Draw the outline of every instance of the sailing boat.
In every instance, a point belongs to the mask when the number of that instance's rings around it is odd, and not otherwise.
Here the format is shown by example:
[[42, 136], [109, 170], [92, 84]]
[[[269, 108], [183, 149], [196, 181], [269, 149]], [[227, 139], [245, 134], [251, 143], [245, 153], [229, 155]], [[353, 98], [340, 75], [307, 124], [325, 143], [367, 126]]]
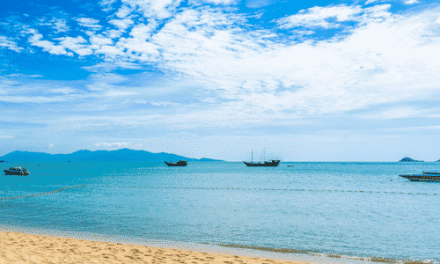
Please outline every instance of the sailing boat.
[[[252, 160], [251, 162], [247, 162], [243, 161], [244, 164], [249, 167], [277, 167], [280, 162], [280, 160], [274, 160], [259, 162], [254, 162], [253, 159], [253, 149], [251, 153]], [[263, 149], [263, 156], [265, 156], [265, 149]], [[265, 159], [264, 157], [263, 160]]]
[[174, 162], [172, 160], [172, 154], [170, 154], [170, 162], [168, 162], [164, 161], [167, 166], [187, 166], [187, 161], [183, 160], [178, 160], [180, 161]]

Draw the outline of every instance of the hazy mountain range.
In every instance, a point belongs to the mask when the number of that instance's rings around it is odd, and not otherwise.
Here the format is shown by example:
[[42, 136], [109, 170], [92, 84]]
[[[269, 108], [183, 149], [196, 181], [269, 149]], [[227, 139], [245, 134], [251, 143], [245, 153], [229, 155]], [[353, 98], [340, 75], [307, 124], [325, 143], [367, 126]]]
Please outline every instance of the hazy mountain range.
[[67, 154], [52, 154], [37, 152], [15, 151], [0, 157], [0, 160], [11, 162], [39, 162], [80, 161], [120, 161], [143, 162], [154, 162], [169, 161], [172, 155], [172, 161], [181, 160], [186, 160], [190, 162], [198, 161], [199, 162], [210, 162], [223, 161], [205, 158], [198, 159], [181, 156], [163, 152], [159, 153], [152, 153], [147, 151], [126, 149], [120, 149], [111, 151], [101, 150], [96, 151], [82, 150]]

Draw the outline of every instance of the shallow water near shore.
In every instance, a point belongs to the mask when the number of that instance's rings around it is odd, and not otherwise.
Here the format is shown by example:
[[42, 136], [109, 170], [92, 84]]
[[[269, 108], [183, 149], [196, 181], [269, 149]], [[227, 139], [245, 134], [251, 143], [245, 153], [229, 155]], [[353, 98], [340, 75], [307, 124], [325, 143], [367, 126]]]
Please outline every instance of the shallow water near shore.
[[0, 164], [1, 169], [21, 165], [30, 171], [31, 175], [24, 177], [0, 176], [0, 197], [13, 197], [49, 192], [71, 186], [85, 186], [43, 195], [0, 201], [0, 225], [75, 233], [87, 233], [102, 236], [126, 237], [133, 240], [148, 240], [175, 241], [216, 245], [238, 245], [256, 248], [289, 249], [316, 254], [320, 253], [363, 257], [381, 257], [399, 259], [414, 259], [440, 261], [440, 229], [440, 215], [437, 211], [440, 205], [440, 183], [425, 183], [411, 182], [398, 176], [403, 173], [416, 173], [440, 168], [440, 163], [324, 163], [314, 162], [282, 163], [276, 168], [248, 168], [242, 163], [191, 163], [186, 167], [168, 167], [161, 163], [100, 162], [96, 163], [79, 162], [63, 163]]

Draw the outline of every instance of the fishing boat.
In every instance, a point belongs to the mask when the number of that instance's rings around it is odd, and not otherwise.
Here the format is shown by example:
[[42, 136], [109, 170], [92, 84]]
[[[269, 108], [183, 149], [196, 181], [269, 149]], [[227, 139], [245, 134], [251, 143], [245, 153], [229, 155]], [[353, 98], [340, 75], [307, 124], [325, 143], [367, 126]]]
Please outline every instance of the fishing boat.
[[169, 166], [187, 166], [187, 161], [181, 160], [180, 161], [174, 162], [171, 161], [169, 162], [164, 161], [166, 165], [167, 164]]
[[[281, 160], [272, 160], [260, 162], [254, 162], [253, 159], [253, 150], [251, 153], [251, 162], [247, 162], [243, 161], [244, 164], [249, 167], [275, 167], [279, 165], [280, 161]], [[263, 157], [265, 154], [265, 149], [263, 149]], [[263, 160], [265, 159], [264, 157]]]
[[425, 171], [421, 174], [410, 174], [398, 175], [411, 181], [416, 181], [435, 182], [440, 182], [440, 171], [436, 170], [436, 171]]
[[11, 175], [26, 176], [30, 174], [25, 168], [17, 167], [12, 167], [4, 171], [6, 176], [7, 175]]
[[164, 161], [164, 163], [168, 166], [187, 166], [187, 161], [183, 160], [181, 160], [174, 162], [172, 160], [172, 153], [170, 156], [170, 162], [168, 162]]

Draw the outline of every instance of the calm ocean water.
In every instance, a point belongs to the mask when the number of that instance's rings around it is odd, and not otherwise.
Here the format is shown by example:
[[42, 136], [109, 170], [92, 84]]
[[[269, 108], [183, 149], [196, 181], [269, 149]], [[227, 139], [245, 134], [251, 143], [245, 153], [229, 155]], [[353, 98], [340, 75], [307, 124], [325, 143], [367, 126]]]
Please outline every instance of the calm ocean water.
[[[0, 225], [48, 229], [74, 233], [83, 232], [145, 239], [220, 244], [237, 244], [255, 247], [283, 248], [362, 257], [381, 257], [440, 261], [440, 183], [422, 183], [412, 182], [397, 176], [403, 173], [417, 173], [427, 170], [440, 169], [440, 163], [281, 163], [277, 168], [248, 168], [242, 163], [191, 163], [186, 167], [172, 168], [160, 163], [63, 162], [59, 163], [35, 163], [21, 164], [31, 172], [28, 177], [0, 176], [0, 197], [10, 197], [51, 191], [69, 186], [86, 185], [86, 187], [71, 189], [51, 194], [11, 200], [0, 200]], [[19, 164], [0, 163], [0, 170]]]

